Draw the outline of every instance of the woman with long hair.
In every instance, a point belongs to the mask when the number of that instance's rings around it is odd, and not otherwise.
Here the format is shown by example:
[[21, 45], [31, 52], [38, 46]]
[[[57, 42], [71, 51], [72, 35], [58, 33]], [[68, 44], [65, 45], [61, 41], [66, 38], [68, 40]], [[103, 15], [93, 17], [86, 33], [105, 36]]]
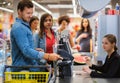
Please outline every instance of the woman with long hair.
[[85, 18], [83, 18], [81, 22], [81, 28], [78, 32], [76, 38], [76, 43], [80, 45], [80, 52], [91, 52], [92, 50], [92, 30], [91, 29], [89, 20]]
[[[41, 49], [46, 53], [51, 53], [49, 54], [53, 53], [53, 46], [55, 43], [55, 33], [52, 29], [53, 23], [53, 19], [52, 15], [51, 15], [47, 13], [46, 13], [42, 15], [40, 19], [40, 28], [38, 29], [40, 29], [38, 33], [35, 38], [35, 49], [36, 47], [38, 51], [40, 47], [40, 49]], [[47, 62], [48, 63], [52, 65], [53, 68], [53, 62], [49, 61], [49, 58]]]

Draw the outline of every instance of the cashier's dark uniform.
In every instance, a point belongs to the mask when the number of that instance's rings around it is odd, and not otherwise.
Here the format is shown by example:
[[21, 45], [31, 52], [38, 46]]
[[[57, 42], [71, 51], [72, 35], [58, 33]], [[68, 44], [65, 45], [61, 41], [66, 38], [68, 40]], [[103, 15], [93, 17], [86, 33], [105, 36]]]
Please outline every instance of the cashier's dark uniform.
[[94, 70], [96, 71], [92, 71], [90, 75], [91, 77], [102, 78], [120, 78], [120, 55], [115, 51], [111, 54], [110, 59], [107, 55], [105, 62], [102, 66], [93, 65], [89, 68]]

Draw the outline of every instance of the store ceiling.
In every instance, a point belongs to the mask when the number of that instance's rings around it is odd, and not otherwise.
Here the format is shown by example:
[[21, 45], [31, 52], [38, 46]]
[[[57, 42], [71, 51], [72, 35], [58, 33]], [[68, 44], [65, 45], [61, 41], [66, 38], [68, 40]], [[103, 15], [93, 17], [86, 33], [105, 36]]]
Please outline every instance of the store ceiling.
[[[60, 14], [58, 15], [67, 14], [73, 14], [73, 7], [72, 0], [33, 0], [35, 1], [43, 6], [49, 10], [54, 14]], [[13, 1], [15, 0], [0, 0], [0, 7], [3, 7], [8, 8], [12, 10], [13, 8]], [[113, 5], [113, 9], [117, 1], [120, 5], [120, 0], [111, 0], [111, 4]], [[41, 12], [46, 12], [40, 8], [36, 6], [35, 5], [35, 10], [38, 12], [43, 13]], [[64, 5], [68, 5], [66, 7], [62, 6], [57, 6], [59, 7], [56, 6], [53, 8], [52, 9], [50, 5], [53, 5], [51, 6], [56, 5], [60, 5], [60, 4]]]
[[[43, 6], [49, 10], [53, 13], [65, 14], [68, 13], [73, 13], [72, 0], [33, 0], [35, 1]], [[15, 0], [0, 0], [0, 7], [5, 7], [6, 8], [13, 9], [13, 1]], [[39, 8], [40, 7], [35, 6], [35, 10], [39, 12], [43, 12], [45, 11]], [[56, 7], [58, 6], [51, 8], [51, 4], [52, 6], [57, 5], [61, 5], [59, 4], [65, 5], [69, 5], [65, 8], [66, 7], [62, 6], [63, 8], [59, 8], [62, 7], [60, 6]], [[4, 4], [4, 2], [5, 2], [5, 3]]]
[[[60, 15], [63, 14], [71, 13], [72, 15], [73, 11], [72, 0], [34, 0], [49, 10], [53, 13], [57, 13], [55, 14], [59, 13]], [[36, 7], [37, 12], [38, 11], [42, 11], [40, 12], [44, 11], [40, 9], [41, 8]], [[68, 7], [60, 6], [60, 3], [61, 5], [65, 5]], [[56, 5], [56, 6], [55, 7], [55, 5]], [[58, 6], [57, 7], [57, 5], [58, 5]]]

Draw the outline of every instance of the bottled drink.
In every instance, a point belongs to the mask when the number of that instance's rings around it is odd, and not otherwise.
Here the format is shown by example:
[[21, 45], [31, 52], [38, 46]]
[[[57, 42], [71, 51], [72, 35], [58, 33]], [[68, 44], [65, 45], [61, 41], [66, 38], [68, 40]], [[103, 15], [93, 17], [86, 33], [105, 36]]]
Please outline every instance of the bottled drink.
[[120, 7], [118, 3], [116, 3], [116, 15], [119, 15], [120, 13]]

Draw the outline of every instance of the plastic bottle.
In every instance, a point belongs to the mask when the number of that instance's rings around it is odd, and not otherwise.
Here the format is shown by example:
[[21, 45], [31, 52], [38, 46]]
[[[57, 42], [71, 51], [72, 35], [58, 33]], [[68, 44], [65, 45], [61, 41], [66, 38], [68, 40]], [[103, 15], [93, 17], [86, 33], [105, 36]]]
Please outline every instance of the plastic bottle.
[[116, 3], [116, 15], [119, 15], [120, 13], [120, 7], [118, 3]]

